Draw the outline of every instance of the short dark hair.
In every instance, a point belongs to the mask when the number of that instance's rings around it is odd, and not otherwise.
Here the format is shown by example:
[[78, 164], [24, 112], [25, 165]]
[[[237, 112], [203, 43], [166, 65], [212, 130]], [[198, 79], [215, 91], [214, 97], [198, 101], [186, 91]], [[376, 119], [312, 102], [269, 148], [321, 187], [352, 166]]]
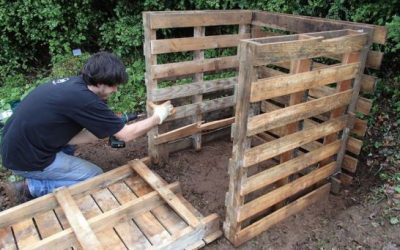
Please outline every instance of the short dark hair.
[[109, 86], [113, 86], [126, 83], [128, 79], [128, 76], [126, 72], [126, 69], [122, 62], [118, 57], [111, 53], [107, 52], [99, 52], [92, 55], [88, 60], [84, 66], [81, 72], [83, 79], [87, 85], [91, 85], [104, 84]]

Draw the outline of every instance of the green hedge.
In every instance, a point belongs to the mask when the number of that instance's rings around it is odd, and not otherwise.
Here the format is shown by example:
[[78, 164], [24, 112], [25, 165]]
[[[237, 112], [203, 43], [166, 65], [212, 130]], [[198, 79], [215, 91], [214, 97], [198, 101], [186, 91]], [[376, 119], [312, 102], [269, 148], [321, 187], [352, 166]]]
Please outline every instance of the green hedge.
[[[131, 79], [127, 86], [121, 89], [120, 93], [113, 97], [112, 103], [117, 110], [128, 108], [139, 108], [143, 103], [144, 90], [143, 83], [143, 74], [144, 70], [142, 53], [143, 33], [141, 11], [170, 10], [219, 9], [254, 9], [323, 17], [384, 25], [389, 26], [388, 45], [380, 49], [386, 52], [384, 70], [399, 75], [400, 28], [400, 0], [356, 1], [333, 0], [329, 1], [317, 0], [278, 0], [274, 1], [262, 0], [257, 1], [243, 0], [191, 0], [180, 0], [158, 1], [154, 0], [136, 1], [121, 0], [117, 1], [73, 0], [69, 1], [61, 0], [16, 0], [12, 1], [0, 0], [0, 84], [4, 90], [0, 91], [0, 98], [2, 103], [11, 98], [7, 93], [12, 93], [12, 98], [21, 94], [48, 77], [53, 77], [70, 73], [76, 74], [76, 67], [67, 63], [74, 64], [76, 59], [71, 59], [71, 49], [80, 48], [88, 54], [101, 50], [112, 51], [122, 57], [129, 69]], [[132, 87], [139, 93], [124, 101], [124, 96]], [[116, 102], [125, 103], [117, 106]]]

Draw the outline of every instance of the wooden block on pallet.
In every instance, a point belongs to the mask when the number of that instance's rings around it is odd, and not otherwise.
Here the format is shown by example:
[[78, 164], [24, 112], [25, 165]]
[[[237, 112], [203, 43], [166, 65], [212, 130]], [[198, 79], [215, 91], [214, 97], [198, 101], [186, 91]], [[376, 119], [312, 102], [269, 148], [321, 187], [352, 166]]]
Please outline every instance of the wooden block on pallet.
[[[214, 214], [204, 217], [188, 207], [187, 202], [182, 196], [175, 193], [180, 191], [178, 183], [168, 184], [145, 166], [143, 162], [136, 160], [135, 164], [146, 179], [140, 177], [127, 165], [114, 170], [68, 188], [62, 188], [52, 193], [0, 213], [0, 244], [8, 249], [65, 249], [73, 247], [75, 249], [123, 249], [127, 247], [135, 249], [184, 249], [188, 247], [203, 246], [221, 235], [218, 216]], [[38, 205], [44, 206], [39, 210]]]

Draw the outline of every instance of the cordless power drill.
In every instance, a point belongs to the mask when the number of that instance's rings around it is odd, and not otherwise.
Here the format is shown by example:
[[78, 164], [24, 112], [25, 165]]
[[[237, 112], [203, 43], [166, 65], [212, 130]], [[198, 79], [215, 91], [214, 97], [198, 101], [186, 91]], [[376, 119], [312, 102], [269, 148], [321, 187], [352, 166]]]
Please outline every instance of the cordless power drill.
[[[115, 136], [110, 136], [109, 139], [109, 145], [113, 148], [124, 148], [125, 146], [125, 142], [117, 139]], [[120, 118], [123, 123], [127, 123], [131, 121], [135, 120], [139, 117], [138, 116], [136, 113], [126, 114], [128, 113], [123, 113]]]

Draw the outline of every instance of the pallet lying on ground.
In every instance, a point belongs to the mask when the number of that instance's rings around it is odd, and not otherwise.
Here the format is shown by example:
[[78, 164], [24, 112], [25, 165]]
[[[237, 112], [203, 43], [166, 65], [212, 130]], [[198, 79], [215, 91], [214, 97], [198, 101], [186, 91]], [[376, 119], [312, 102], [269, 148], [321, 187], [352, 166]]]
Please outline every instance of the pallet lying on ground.
[[221, 236], [218, 216], [214, 214], [204, 217], [185, 200], [180, 193], [179, 183], [168, 184], [148, 168], [142, 161], [134, 160], [126, 165], [71, 187], [58, 189], [54, 193], [33, 200], [0, 213], [0, 249], [149, 249], [198, 249]]

